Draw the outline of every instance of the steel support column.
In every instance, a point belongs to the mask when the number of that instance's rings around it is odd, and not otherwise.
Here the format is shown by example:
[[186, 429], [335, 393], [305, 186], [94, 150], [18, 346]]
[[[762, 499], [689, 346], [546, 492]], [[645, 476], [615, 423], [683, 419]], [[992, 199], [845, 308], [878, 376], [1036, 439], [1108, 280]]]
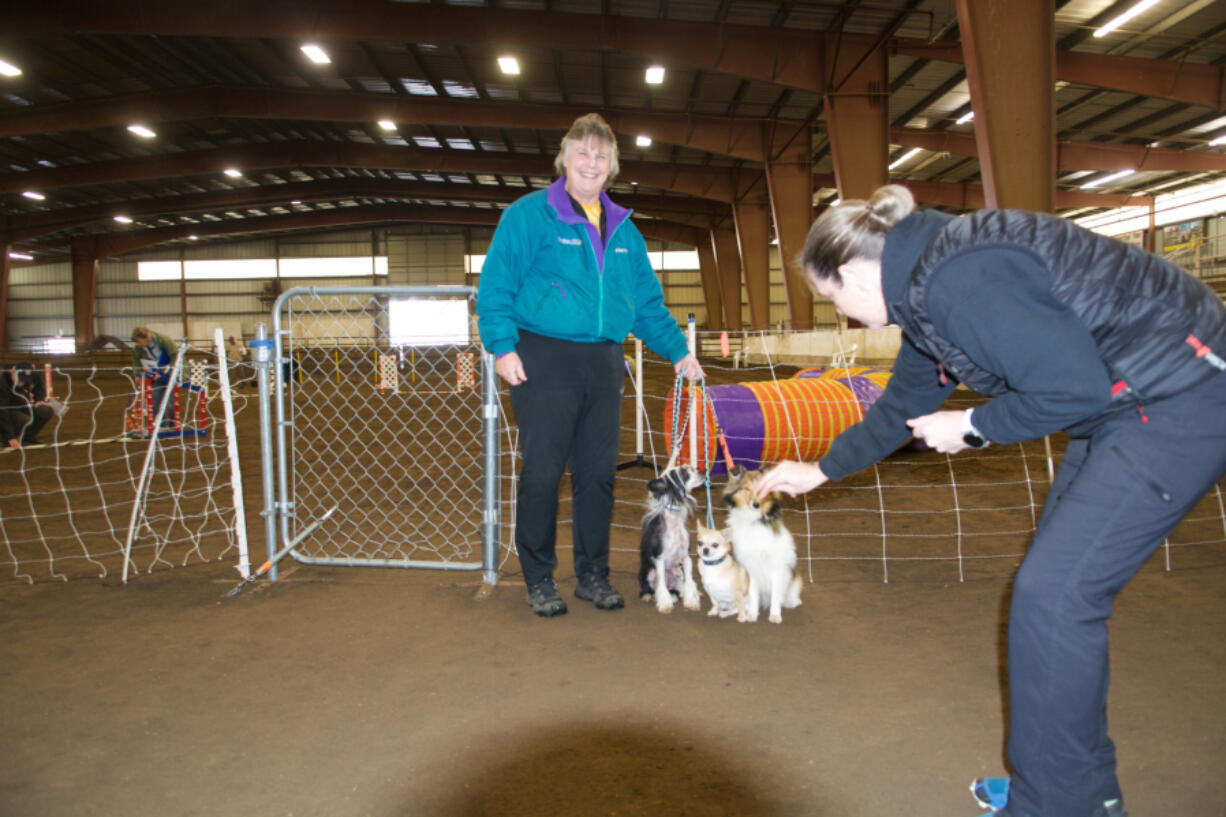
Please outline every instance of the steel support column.
[[717, 266], [712, 239], [708, 230], [707, 237], [696, 245], [706, 313], [706, 329], [711, 330], [725, 329], [719, 271]]
[[768, 329], [770, 324], [769, 209], [766, 203], [743, 201], [733, 205], [734, 219], [749, 305], [751, 327], [756, 330]]
[[957, 10], [975, 125], [976, 138], [987, 206], [994, 208], [1019, 208], [1052, 213], [1055, 208], [1056, 151], [1054, 94], [1055, 69], [1054, 0], [1035, 0], [1019, 3], [1014, 0], [957, 0]]
[[852, 66], [835, 65], [830, 69], [838, 82], [842, 71], [849, 72], [845, 79], [837, 84], [837, 90], [824, 96], [823, 101], [837, 186], [841, 198], [866, 198], [874, 189], [888, 182], [888, 75], [887, 54], [885, 48], [877, 48]]
[[718, 271], [724, 315], [724, 324], [727, 329], [737, 331], [741, 330], [743, 325], [742, 311], [741, 261], [737, 235], [734, 229], [711, 229], [711, 241]]
[[72, 245], [72, 284], [74, 333], [78, 350], [94, 340], [94, 308], [95, 304], [98, 272], [98, 259], [91, 242], [74, 241]]
[[774, 161], [766, 163], [766, 175], [791, 327], [800, 330], [813, 329], [813, 300], [802, 271], [793, 261], [800, 255], [811, 220], [812, 208], [812, 192], [811, 153], [808, 130], [794, 134], [793, 143], [783, 155], [783, 161]]
[[11, 248], [9, 244], [0, 244], [0, 352], [8, 349], [7, 309], [12, 263], [9, 253]]

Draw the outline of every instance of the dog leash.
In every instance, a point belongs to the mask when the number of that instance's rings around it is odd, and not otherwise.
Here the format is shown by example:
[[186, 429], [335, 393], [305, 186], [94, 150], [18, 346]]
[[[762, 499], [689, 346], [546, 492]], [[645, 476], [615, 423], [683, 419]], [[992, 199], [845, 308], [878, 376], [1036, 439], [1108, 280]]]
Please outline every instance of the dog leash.
[[[707, 390], [704, 373], [700, 379], [701, 408], [704, 416], [703, 429], [704, 480], [706, 495], [707, 527], [711, 529], [715, 528], [711, 490], [711, 481], [710, 477], [712, 461], [709, 443], [710, 443], [708, 425], [706, 421], [706, 409], [710, 397]], [[722, 440], [712, 402], [711, 407], [711, 416], [716, 425], [716, 430]]]
[[[707, 388], [705, 374], [699, 377], [700, 406], [703, 416], [702, 429], [703, 471], [707, 513], [707, 528], [715, 528], [710, 475], [713, 461], [711, 449], [710, 425], [714, 424], [714, 429], [728, 472], [731, 473], [734, 463], [724, 432], [718, 421], [714, 408], [714, 403]], [[684, 377], [678, 373], [673, 390], [674, 395], [672, 425], [673, 447], [666, 470], [672, 469], [676, 465], [684, 446], [683, 436], [689, 420], [689, 411], [684, 418], [681, 417], [681, 398], [684, 386]], [[707, 406], [710, 407], [710, 423], [707, 422]]]

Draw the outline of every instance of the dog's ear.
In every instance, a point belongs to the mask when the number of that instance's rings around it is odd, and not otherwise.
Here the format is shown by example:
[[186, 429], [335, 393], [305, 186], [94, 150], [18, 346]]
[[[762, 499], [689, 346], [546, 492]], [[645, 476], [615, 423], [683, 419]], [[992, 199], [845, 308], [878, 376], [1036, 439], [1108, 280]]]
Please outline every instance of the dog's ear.
[[726, 528], [720, 531], [720, 533], [723, 538], [728, 541], [731, 541], [733, 533], [731, 528]]
[[663, 479], [657, 478], [648, 482], [647, 487], [649, 492], [654, 496], [658, 496], [666, 492], [667, 488], [666, 482]]
[[724, 498], [727, 502], [729, 497], [738, 490], [742, 479], [745, 473], [743, 466], [735, 465], [729, 470], [727, 479], [724, 486]]

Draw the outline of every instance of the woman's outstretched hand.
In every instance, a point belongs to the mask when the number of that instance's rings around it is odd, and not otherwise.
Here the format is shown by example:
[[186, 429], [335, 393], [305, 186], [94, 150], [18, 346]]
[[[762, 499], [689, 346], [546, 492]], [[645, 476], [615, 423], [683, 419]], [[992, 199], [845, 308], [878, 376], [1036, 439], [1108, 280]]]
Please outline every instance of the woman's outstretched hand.
[[757, 495], [760, 497], [772, 492], [781, 492], [793, 497], [799, 494], [808, 492], [829, 480], [817, 464], [812, 464], [795, 461], [784, 461], [767, 471], [758, 482], [756, 488]]

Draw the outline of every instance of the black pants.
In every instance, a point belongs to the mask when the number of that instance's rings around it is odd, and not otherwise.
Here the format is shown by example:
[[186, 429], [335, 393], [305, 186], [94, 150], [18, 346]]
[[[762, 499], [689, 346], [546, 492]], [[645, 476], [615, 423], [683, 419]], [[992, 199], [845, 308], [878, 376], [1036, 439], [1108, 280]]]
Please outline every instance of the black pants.
[[1114, 598], [1170, 532], [1226, 472], [1226, 374], [1220, 374], [1181, 395], [1144, 406], [1147, 423], [1132, 410], [1113, 418], [1088, 438], [1071, 440], [1049, 493], [1034, 537], [1014, 582], [1008, 634], [1010, 718], [1008, 753], [1014, 771], [1008, 810], [1016, 817], [1089, 817], [1102, 802], [1119, 797], [1114, 746], [1107, 733], [1108, 629]]
[[[11, 425], [16, 428], [16, 436], [22, 444], [35, 444], [38, 434], [54, 415], [52, 408], [46, 405], [25, 406], [0, 409], [10, 414]], [[7, 445], [7, 440], [0, 441], [0, 445]]]
[[560, 340], [521, 331], [517, 352], [523, 363], [527, 381], [510, 389], [523, 457], [518, 493], [515, 541], [526, 583], [530, 586], [552, 576], [556, 563], [556, 536], [559, 484], [566, 468], [571, 469], [574, 565], [576, 576], [596, 573], [607, 577], [610, 527], [620, 427], [620, 411], [624, 380], [624, 357], [621, 345], [613, 342], [582, 343]]

